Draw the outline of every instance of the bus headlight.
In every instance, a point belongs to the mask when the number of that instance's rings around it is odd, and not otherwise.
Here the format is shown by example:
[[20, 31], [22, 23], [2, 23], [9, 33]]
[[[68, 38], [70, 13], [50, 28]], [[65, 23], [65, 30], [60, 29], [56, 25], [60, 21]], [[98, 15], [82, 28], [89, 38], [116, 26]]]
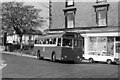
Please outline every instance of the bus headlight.
[[67, 56], [63, 56], [66, 58], [67, 58]]
[[77, 56], [78, 59], [81, 57]]
[[61, 59], [63, 60], [65, 58], [62, 57]]

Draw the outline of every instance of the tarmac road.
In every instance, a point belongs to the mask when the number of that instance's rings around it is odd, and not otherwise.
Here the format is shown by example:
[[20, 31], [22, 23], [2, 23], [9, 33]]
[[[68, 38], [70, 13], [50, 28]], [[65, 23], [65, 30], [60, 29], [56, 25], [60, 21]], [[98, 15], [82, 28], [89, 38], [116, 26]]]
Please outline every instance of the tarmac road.
[[100, 63], [96, 63], [90, 64], [86, 62], [81, 63], [81, 64], [66, 63], [58, 62], [60, 61], [53, 63], [55, 62], [52, 62], [48, 60], [39, 60], [34, 58], [30, 58], [26, 57], [13, 55], [7, 54], [3, 54], [2, 57], [6, 62], [7, 64], [7, 66], [2, 69], [2, 77], [5, 78], [118, 78], [118, 70], [120, 71], [120, 66], [119, 69], [118, 69], [118, 65], [112, 64], [108, 65], [110, 64]]

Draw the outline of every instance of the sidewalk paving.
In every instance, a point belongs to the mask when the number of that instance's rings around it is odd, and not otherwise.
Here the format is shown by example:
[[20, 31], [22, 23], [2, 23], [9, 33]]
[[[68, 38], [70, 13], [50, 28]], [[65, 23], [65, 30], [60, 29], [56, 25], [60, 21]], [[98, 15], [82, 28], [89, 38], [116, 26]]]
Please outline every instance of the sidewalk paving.
[[35, 56], [27, 54], [17, 52], [13, 52], [3, 51], [2, 54], [10, 54], [20, 56], [28, 57], [33, 58], [37, 58], [37, 56]]
[[[18, 56], [22, 56], [26, 57], [35, 58], [36, 60], [37, 56], [35, 56], [27, 54], [22, 53], [22, 54], [18, 52], [14, 52], [2, 51], [3, 54], [9, 54]], [[82, 60], [82, 62], [90, 62], [87, 60]]]

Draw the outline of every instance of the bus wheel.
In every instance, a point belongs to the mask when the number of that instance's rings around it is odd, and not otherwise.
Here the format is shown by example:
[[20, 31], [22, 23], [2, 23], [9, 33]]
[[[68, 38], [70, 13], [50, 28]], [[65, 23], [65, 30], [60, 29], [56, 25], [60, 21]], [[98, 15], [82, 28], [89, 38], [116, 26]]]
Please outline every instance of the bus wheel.
[[89, 58], [89, 62], [92, 63], [95, 61], [91, 58]]
[[107, 64], [111, 64], [112, 62], [109, 58], [107, 61]]
[[38, 50], [37, 53], [37, 58], [40, 59], [41, 57], [40, 50]]
[[54, 62], [56, 61], [56, 55], [53, 51], [51, 59], [53, 63]]

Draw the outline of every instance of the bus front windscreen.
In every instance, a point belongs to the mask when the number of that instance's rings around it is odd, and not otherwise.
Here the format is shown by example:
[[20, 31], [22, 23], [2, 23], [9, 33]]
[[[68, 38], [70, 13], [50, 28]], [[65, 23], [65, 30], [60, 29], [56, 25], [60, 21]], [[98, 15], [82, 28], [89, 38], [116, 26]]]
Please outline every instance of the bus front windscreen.
[[72, 47], [72, 39], [63, 39], [63, 46], [68, 47]]

